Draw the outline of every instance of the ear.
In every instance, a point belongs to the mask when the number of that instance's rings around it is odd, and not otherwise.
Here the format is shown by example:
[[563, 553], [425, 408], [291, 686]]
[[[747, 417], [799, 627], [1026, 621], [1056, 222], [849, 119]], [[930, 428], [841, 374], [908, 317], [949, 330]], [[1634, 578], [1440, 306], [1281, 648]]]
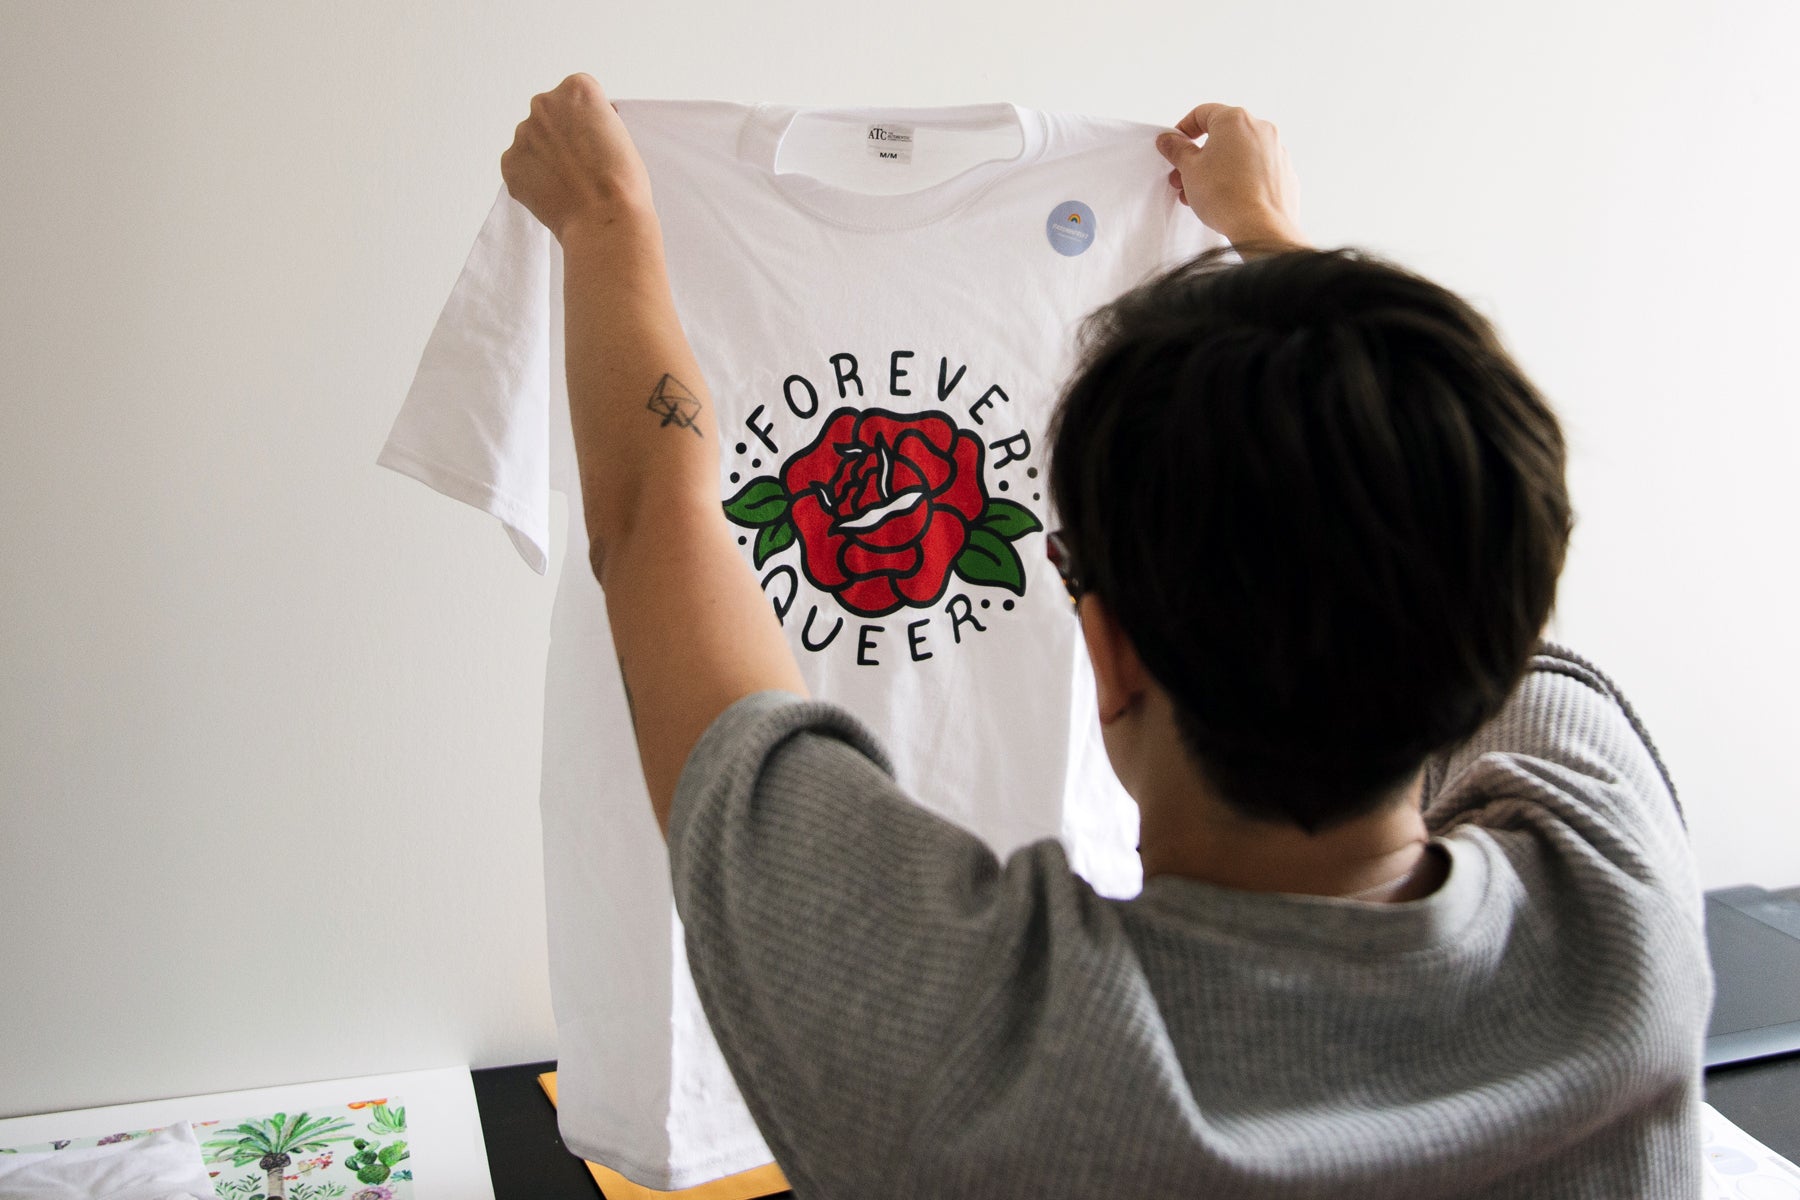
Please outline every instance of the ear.
[[1090, 593], [1081, 599], [1079, 613], [1082, 630], [1096, 678], [1097, 705], [1102, 724], [1109, 724], [1137, 704], [1148, 686], [1148, 675], [1134, 647], [1101, 598]]

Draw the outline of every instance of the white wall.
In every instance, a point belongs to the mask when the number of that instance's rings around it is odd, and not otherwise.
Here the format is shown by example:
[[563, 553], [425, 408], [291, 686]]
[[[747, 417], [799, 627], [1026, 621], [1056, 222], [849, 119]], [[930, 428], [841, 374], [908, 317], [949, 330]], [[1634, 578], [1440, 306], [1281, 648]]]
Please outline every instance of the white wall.
[[1474, 297], [1560, 406], [1573, 436], [1580, 529], [1563, 590], [1560, 632], [1613, 671], [1639, 703], [1683, 789], [1707, 883], [1799, 884], [1800, 789], [1789, 752], [1800, 726], [1796, 339], [1800, 10], [1788, 0], [1674, 3], [1142, 0], [1129, 6], [918, 0], [907, 5], [457, 2], [265, 4], [6, 0], [0, 14], [0, 797], [0, 1114], [467, 1061], [482, 1066], [551, 1056], [536, 807], [541, 670], [552, 584], [527, 572], [493, 523], [371, 464], [437, 311], [498, 184], [497, 161], [531, 94], [586, 69], [620, 95], [925, 104], [997, 100], [1166, 121], [1200, 100], [1227, 98], [1279, 120], [1302, 172], [1311, 233], [1387, 252]]

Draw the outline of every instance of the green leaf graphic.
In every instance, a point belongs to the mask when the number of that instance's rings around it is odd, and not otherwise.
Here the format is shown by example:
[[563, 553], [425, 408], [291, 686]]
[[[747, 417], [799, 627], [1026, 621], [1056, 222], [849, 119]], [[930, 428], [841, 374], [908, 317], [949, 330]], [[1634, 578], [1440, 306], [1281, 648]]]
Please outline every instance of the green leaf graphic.
[[1011, 543], [982, 527], [970, 530], [967, 546], [952, 565], [955, 573], [971, 583], [998, 586], [1022, 596], [1025, 590], [1023, 565]]
[[795, 526], [791, 521], [784, 519], [778, 523], [762, 526], [757, 536], [754, 548], [754, 564], [757, 569], [761, 569], [768, 559], [793, 543], [797, 535]]
[[724, 503], [724, 509], [729, 519], [742, 526], [759, 528], [776, 523], [785, 517], [789, 506], [789, 498], [779, 480], [772, 476], [761, 476], [749, 481], [739, 492]]
[[1005, 500], [990, 500], [979, 526], [1008, 541], [1015, 540], [1027, 534], [1041, 530], [1043, 527], [1035, 515], [1021, 505]]

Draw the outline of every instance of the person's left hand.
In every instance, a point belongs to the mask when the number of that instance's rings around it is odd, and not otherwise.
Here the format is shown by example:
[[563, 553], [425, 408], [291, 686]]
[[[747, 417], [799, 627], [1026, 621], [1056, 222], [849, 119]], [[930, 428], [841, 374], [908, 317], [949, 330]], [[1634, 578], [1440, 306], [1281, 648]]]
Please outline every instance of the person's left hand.
[[501, 157], [501, 173], [511, 195], [530, 210], [561, 243], [576, 225], [603, 225], [653, 214], [649, 181], [643, 163], [623, 123], [594, 77], [579, 72], [567, 78], [553, 90], [532, 97], [529, 117], [518, 125], [512, 145]]

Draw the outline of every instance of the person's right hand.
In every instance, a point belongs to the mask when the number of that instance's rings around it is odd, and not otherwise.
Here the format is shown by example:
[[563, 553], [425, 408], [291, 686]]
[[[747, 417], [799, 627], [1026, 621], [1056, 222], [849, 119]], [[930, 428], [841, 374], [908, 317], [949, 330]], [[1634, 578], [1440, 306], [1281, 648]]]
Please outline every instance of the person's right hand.
[[593, 76], [577, 72], [549, 92], [532, 97], [529, 117], [517, 126], [513, 143], [501, 157], [501, 174], [509, 191], [563, 243], [571, 230], [583, 224], [604, 226], [639, 213], [655, 218], [648, 177], [640, 157], [618, 113]]
[[[1205, 224], [1237, 245], [1256, 243], [1307, 245], [1298, 223], [1298, 181], [1275, 125], [1253, 117], [1242, 108], [1211, 103], [1197, 106], [1175, 126], [1179, 133], [1164, 133], [1157, 138], [1157, 149], [1174, 165], [1168, 180], [1178, 191], [1181, 199]], [[1192, 139], [1206, 138], [1202, 146]]]

